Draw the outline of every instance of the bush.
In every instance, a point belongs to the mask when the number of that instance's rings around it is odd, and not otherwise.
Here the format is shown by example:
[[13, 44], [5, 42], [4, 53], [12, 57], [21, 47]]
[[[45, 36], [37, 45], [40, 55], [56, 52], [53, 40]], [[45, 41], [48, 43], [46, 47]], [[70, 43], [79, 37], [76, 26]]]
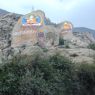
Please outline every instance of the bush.
[[63, 95], [63, 93], [68, 93], [68, 95], [72, 92], [72, 89], [68, 88], [68, 86], [72, 86], [71, 82], [72, 76], [72, 62], [67, 60], [67, 59], [61, 56], [57, 55], [53, 56], [48, 59], [42, 58], [38, 56], [35, 57], [31, 59], [31, 57], [23, 56], [24, 57], [19, 56], [14, 58], [11, 63], [9, 63], [3, 66], [0, 70], [0, 94], [5, 95]]
[[65, 48], [70, 48], [70, 46], [68, 45], [66, 45]]
[[68, 59], [58, 54], [51, 56], [48, 58], [44, 58], [38, 55], [34, 56], [18, 56], [13, 58], [11, 62], [4, 65], [0, 68], [0, 95], [95, 95], [95, 65], [93, 64], [82, 64], [78, 65], [73, 63]]
[[48, 49], [47, 48], [43, 48], [43, 52], [48, 52]]
[[59, 38], [59, 45], [64, 45], [64, 39], [63, 38]]
[[94, 43], [90, 43], [92, 44], [89, 44], [88, 48], [91, 49], [95, 50], [95, 44]]
[[79, 84], [79, 90], [80, 94], [78, 95], [95, 95], [95, 64], [82, 64], [78, 67], [77, 76]]

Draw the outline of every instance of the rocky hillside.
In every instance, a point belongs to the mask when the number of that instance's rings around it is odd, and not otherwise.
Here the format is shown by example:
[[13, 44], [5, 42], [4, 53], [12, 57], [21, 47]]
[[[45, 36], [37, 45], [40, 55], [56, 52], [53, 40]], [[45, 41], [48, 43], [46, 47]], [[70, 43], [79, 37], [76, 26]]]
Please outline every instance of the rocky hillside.
[[11, 37], [11, 33], [14, 26], [18, 20], [18, 19], [20, 16], [20, 15], [12, 13], [8, 13], [0, 17], [0, 48], [3, 49], [7, 47], [8, 47]]
[[[93, 61], [93, 58], [92, 57], [95, 53], [95, 51], [87, 49], [86, 49], [84, 42], [88, 44], [95, 41], [93, 37], [93, 35], [94, 31], [90, 31], [90, 29], [85, 30], [78, 28], [74, 28], [73, 33], [74, 34], [71, 34], [65, 37], [67, 40], [71, 38], [72, 39], [76, 41], [80, 41], [75, 43], [79, 44], [80, 43], [82, 47], [85, 47], [84, 49], [77, 46], [73, 43], [74, 44], [70, 43], [68, 43], [72, 46], [68, 47], [72, 49], [70, 49], [64, 48], [64, 46], [60, 48], [58, 45], [58, 47], [56, 46], [57, 47], [52, 47], [48, 50], [47, 50], [44, 51], [44, 50], [39, 47], [37, 46], [16, 48], [11, 48], [11, 36], [14, 25], [16, 24], [18, 20], [21, 16], [21, 15], [13, 13], [5, 12], [7, 11], [0, 10], [1, 14], [4, 14], [0, 16], [0, 57], [1, 55], [0, 59], [0, 63], [2, 63], [2, 60], [6, 60], [5, 61], [12, 58], [13, 55], [22, 54], [28, 54], [30, 55], [38, 52], [39, 54], [39, 52], [44, 53], [45, 53], [46, 54], [46, 52], [47, 51], [47, 55], [48, 54], [53, 54], [57, 52], [59, 52], [63, 55], [67, 55], [66, 56], [71, 58], [72, 59], [77, 62], [88, 61]], [[47, 29], [50, 31], [52, 31], [52, 33], [55, 28], [58, 33], [63, 25], [63, 23], [57, 24], [53, 23], [48, 19], [46, 18], [47, 25], [48, 25]], [[73, 57], [73, 55], [76, 55], [76, 57]]]
[[8, 14], [9, 12], [5, 10], [0, 9], [0, 16], [2, 16]]
[[80, 41], [84, 41], [88, 43], [92, 43], [95, 42], [95, 38], [94, 38], [92, 33], [90, 32], [86, 32], [88, 31], [83, 32], [79, 31], [81, 32], [73, 32], [74, 36], [78, 37], [82, 40]]
[[79, 33], [88, 32], [94, 36], [95, 39], [95, 30], [83, 27], [75, 27], [73, 30], [73, 32], [76, 32], [74, 33], [78, 32]]
[[[21, 15], [13, 13], [10, 13], [4, 10], [0, 9], [1, 14], [2, 14], [4, 15], [0, 16], [0, 41], [1, 39], [0, 43], [0, 47], [2, 48], [6, 48], [10, 42], [11, 37], [11, 33], [13, 29], [14, 26], [18, 20]], [[82, 40], [82, 42], [86, 41], [84, 42], [89, 43], [94, 42], [94, 40], [93, 36], [95, 32], [93, 32], [95, 31], [87, 28], [83, 28], [79, 27], [81, 28], [74, 28], [73, 31], [74, 36], [72, 37], [75, 38], [76, 37]], [[63, 26], [63, 22], [59, 24], [52, 23], [49, 18], [46, 18], [46, 24], [52, 27], [57, 27], [57, 31], [60, 31], [61, 27]], [[67, 38], [68, 40], [68, 37]]]

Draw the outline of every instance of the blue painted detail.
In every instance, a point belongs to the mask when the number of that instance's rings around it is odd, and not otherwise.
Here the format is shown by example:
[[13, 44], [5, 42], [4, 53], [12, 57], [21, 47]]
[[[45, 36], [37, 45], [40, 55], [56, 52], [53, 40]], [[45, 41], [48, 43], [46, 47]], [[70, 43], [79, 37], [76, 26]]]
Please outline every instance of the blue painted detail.
[[36, 18], [36, 22], [39, 23], [41, 22], [41, 20], [40, 16], [37, 16]]
[[27, 22], [26, 18], [22, 18], [22, 24], [26, 24]]
[[44, 20], [44, 24], [47, 25], [47, 21], [45, 17]]

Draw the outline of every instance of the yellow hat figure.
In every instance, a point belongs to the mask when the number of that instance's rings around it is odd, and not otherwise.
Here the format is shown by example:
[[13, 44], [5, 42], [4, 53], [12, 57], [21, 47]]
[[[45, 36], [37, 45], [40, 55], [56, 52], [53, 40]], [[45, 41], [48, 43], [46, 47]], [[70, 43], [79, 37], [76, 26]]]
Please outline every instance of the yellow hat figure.
[[66, 23], [65, 21], [63, 27], [64, 31], [72, 30], [73, 26], [71, 23], [66, 21]]

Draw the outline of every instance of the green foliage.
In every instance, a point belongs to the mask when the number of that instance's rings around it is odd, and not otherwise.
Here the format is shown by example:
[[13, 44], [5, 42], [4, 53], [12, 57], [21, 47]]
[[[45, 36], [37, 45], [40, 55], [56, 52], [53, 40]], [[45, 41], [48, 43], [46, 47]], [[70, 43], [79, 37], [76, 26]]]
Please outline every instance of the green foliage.
[[68, 45], [66, 45], [65, 48], [70, 48], [70, 46]]
[[95, 95], [95, 64], [81, 64], [78, 68], [77, 75], [79, 83], [79, 87], [80, 93], [79, 95]]
[[73, 63], [68, 59], [58, 54], [51, 56], [48, 58], [44, 58], [38, 55], [30, 56], [18, 56], [13, 58], [11, 62], [4, 65], [0, 68], [0, 95], [94, 95], [95, 93], [95, 65], [93, 64], [83, 64], [77, 65]]
[[64, 45], [64, 39], [63, 38], [59, 38], [59, 45]]
[[95, 50], [95, 43], [90, 43], [92, 44], [89, 44], [88, 48]]
[[47, 48], [43, 48], [43, 52], [48, 52], [48, 49]]

